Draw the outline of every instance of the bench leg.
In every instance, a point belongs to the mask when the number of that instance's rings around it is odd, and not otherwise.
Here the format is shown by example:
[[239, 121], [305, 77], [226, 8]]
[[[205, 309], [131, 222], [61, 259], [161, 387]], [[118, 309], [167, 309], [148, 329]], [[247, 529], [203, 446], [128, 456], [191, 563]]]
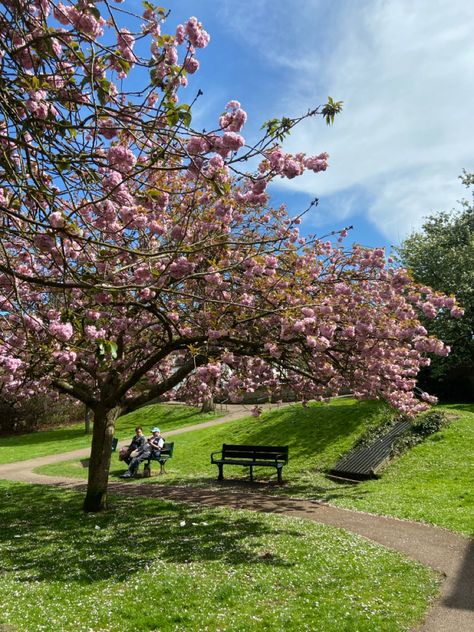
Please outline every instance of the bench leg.
[[278, 483], [281, 484], [282, 484], [282, 468], [280, 467], [277, 468]]
[[145, 463], [144, 466], [143, 476], [147, 478], [151, 476], [151, 467], [150, 463]]
[[160, 461], [160, 472], [159, 474], [161, 475], [165, 473], [165, 461]]
[[218, 476], [218, 480], [224, 480], [223, 473], [223, 464], [218, 464], [219, 472]]
[[253, 467], [252, 465], [248, 466], [250, 467], [250, 481], [252, 482], [254, 481], [253, 474]]

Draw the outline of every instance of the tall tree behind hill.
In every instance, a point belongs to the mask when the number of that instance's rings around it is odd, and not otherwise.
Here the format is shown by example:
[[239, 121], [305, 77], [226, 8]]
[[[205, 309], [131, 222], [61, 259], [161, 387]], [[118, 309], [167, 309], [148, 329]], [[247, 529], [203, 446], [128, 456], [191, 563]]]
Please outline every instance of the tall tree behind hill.
[[460, 179], [472, 193], [470, 200], [462, 200], [460, 208], [449, 212], [439, 212], [428, 216], [420, 231], [412, 233], [402, 244], [398, 252], [401, 263], [412, 271], [415, 280], [447, 294], [455, 294], [465, 311], [464, 318], [453, 320], [442, 314], [425, 324], [430, 333], [441, 337], [451, 348], [451, 353], [445, 357], [433, 357], [431, 366], [424, 369], [420, 375], [420, 382], [423, 388], [427, 387], [442, 397], [459, 398], [470, 401], [474, 400], [474, 192], [472, 188], [474, 184], [474, 173], [464, 172]]

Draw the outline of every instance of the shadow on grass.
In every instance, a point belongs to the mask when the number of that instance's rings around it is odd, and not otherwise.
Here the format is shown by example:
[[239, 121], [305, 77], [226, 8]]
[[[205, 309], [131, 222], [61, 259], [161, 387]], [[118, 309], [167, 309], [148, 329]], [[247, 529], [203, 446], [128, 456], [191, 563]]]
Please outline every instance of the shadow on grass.
[[340, 442], [341, 437], [348, 436], [360, 429], [365, 429], [368, 419], [381, 410], [380, 404], [376, 402], [362, 401], [349, 406], [343, 401], [334, 400], [330, 406], [311, 406], [307, 408], [299, 407], [292, 409], [272, 410], [271, 415], [271, 429], [265, 425], [265, 416], [261, 418], [261, 422], [254, 429], [249, 431], [244, 442], [249, 444], [290, 445], [290, 460], [293, 455], [300, 457], [314, 457], [315, 451], [322, 453], [327, 447]]
[[456, 584], [453, 591], [444, 601], [445, 605], [457, 609], [474, 611], [474, 540], [472, 540], [468, 546], [466, 552], [463, 562], [456, 579]]
[[464, 412], [469, 412], [474, 413], [474, 403], [443, 403], [442, 405], [444, 409], [445, 408], [452, 410], [458, 410]]
[[[1, 510], [0, 550], [2, 554], [2, 572], [14, 572], [17, 581], [76, 581], [88, 583], [105, 580], [122, 581], [156, 561], [184, 563], [214, 560], [222, 560], [230, 564], [250, 563], [289, 566], [287, 562], [275, 555], [267, 555], [251, 547], [252, 538], [276, 532], [256, 516], [230, 518], [218, 512], [188, 507], [156, 499], [139, 499], [139, 496], [114, 498], [113, 511], [90, 515], [81, 511], [82, 495], [69, 491], [30, 485], [15, 484], [6, 486], [2, 484], [0, 488]], [[247, 539], [246, 546], [240, 543]]]

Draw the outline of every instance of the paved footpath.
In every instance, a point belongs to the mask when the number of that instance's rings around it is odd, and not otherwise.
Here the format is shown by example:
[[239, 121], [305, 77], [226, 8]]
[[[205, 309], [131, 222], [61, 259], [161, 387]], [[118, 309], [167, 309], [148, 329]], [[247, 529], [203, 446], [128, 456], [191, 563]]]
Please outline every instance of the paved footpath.
[[[443, 529], [423, 524], [342, 509], [315, 501], [272, 496], [258, 492], [228, 490], [224, 481], [219, 490], [147, 484], [135, 484], [131, 482], [112, 482], [109, 486], [110, 491], [118, 494], [164, 498], [181, 502], [216, 507], [230, 507], [254, 511], [283, 514], [343, 528], [387, 547], [398, 551], [441, 573], [444, 578], [440, 596], [430, 610], [424, 623], [416, 632], [474, 632], [474, 541]], [[35, 474], [32, 469], [48, 463], [87, 456], [89, 448], [0, 466], [0, 478], [45, 484], [53, 484], [83, 489], [85, 484], [76, 480]], [[217, 425], [249, 414], [249, 409], [244, 407], [233, 407], [228, 416], [166, 433], [167, 437], [208, 426]]]

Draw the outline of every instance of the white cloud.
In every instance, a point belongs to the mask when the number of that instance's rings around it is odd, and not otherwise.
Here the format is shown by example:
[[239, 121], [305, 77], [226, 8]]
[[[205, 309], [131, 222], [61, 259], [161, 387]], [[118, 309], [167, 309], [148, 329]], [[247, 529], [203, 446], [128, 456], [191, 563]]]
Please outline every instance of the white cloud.
[[[357, 199], [365, 204], [367, 216], [388, 239], [398, 240], [420, 225], [422, 217], [437, 209], [450, 209], [464, 192], [457, 178], [463, 168], [474, 169], [473, 118], [474, 88], [474, 3], [463, 0], [440, 1], [432, 0], [370, 0], [327, 2], [320, 0], [301, 0], [291, 12], [287, 4], [256, 0], [233, 5], [233, 26], [270, 64], [279, 64], [284, 72], [285, 91], [280, 89], [281, 110], [293, 114], [324, 101], [328, 94], [344, 101], [344, 111], [332, 128], [327, 128], [320, 119], [306, 122], [294, 131], [286, 149], [314, 153], [326, 150], [331, 154], [331, 167], [326, 173], [280, 182], [283, 187], [321, 197], [344, 193], [357, 211]], [[348, 217], [347, 204], [339, 216]]]

